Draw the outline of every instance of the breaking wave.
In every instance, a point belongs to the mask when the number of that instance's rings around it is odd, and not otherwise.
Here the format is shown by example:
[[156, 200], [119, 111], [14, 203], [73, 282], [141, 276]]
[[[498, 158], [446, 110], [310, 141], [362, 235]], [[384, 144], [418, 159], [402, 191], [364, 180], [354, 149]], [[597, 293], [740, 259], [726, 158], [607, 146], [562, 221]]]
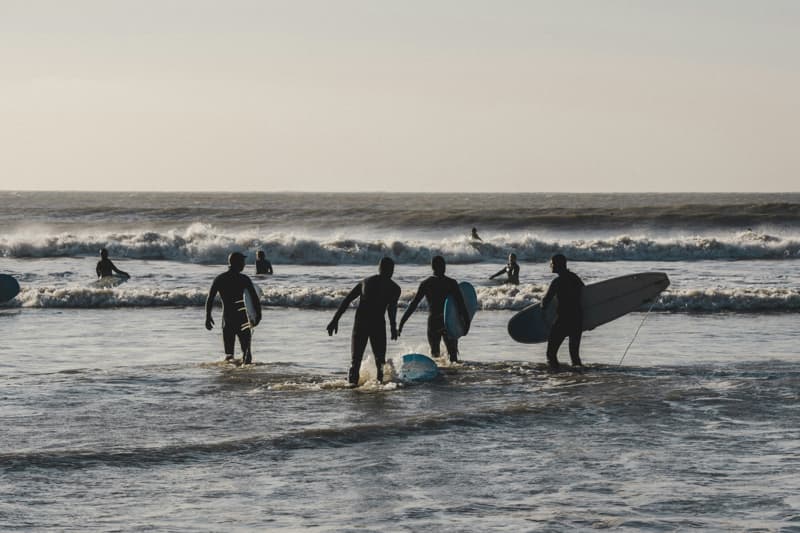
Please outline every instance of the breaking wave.
[[466, 237], [446, 238], [438, 240], [401, 240], [392, 238], [365, 240], [337, 237], [320, 239], [284, 233], [261, 234], [253, 233], [227, 233], [206, 224], [196, 223], [183, 230], [114, 232], [99, 234], [82, 234], [64, 233], [47, 235], [19, 233], [0, 237], [0, 256], [12, 258], [36, 258], [82, 256], [95, 256], [100, 248], [108, 248], [112, 257], [153, 260], [168, 260], [210, 264], [224, 263], [232, 249], [253, 253], [262, 249], [275, 264], [332, 265], [349, 264], [375, 264], [384, 256], [392, 257], [401, 264], [427, 264], [433, 255], [444, 255], [451, 264], [504, 261], [509, 251], [514, 251], [521, 261], [545, 261], [554, 253], [562, 253], [577, 261], [614, 261], [619, 260], [654, 261], [788, 259], [800, 259], [800, 237], [782, 237], [749, 231], [719, 237], [695, 236], [664, 238], [624, 235], [609, 238], [565, 240], [547, 240], [530, 233], [522, 236], [498, 236], [477, 244]]

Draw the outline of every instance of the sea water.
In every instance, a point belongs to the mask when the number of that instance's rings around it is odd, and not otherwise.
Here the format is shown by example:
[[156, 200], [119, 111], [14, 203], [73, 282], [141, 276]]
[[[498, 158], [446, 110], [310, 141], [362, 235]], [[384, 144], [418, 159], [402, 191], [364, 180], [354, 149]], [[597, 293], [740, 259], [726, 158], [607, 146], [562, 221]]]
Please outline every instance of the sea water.
[[[446, 531], [614, 529], [800, 530], [800, 320], [800, 195], [278, 195], [0, 193], [0, 270], [20, 280], [21, 295], [0, 308], [0, 530], [301, 530]], [[370, 382], [354, 390], [346, 388], [352, 309], [342, 317], [339, 334], [330, 338], [324, 329], [346, 293], [386, 255], [398, 261], [394, 278], [402, 288], [400, 313], [409, 302], [436, 253], [446, 257], [449, 276], [475, 284], [481, 305], [456, 365], [441, 361], [443, 380], [414, 386]], [[666, 271], [673, 284], [655, 303], [583, 335], [584, 372], [546, 373], [544, 345], [518, 345], [507, 335], [506, 324], [516, 311], [540, 299], [552, 277], [546, 261], [556, 251], [566, 254], [571, 268], [588, 283], [635, 272]], [[247, 272], [263, 292], [264, 320], [254, 333], [254, 366], [224, 365], [220, 330], [205, 331], [203, 307], [208, 288], [233, 249], [249, 254]], [[398, 361], [405, 352], [427, 352], [424, 307], [411, 317], [398, 341], [389, 343], [388, 356]], [[94, 287], [94, 269], [101, 246], [132, 279], [115, 287]], [[515, 251], [522, 267], [519, 287], [487, 280]], [[262, 249], [276, 268], [273, 276], [254, 276], [253, 258]], [[365, 373], [374, 372], [374, 361], [367, 356]], [[483, 242], [468, 238], [475, 226]], [[569, 362], [565, 345], [559, 359]]]

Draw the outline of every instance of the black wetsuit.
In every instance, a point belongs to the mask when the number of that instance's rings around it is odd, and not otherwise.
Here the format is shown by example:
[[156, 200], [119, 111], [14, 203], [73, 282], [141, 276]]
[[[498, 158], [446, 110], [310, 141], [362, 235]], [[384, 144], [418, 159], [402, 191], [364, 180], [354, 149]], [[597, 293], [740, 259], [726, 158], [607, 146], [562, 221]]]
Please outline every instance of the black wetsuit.
[[127, 276], [127, 274], [117, 268], [111, 260], [107, 258], [104, 258], [97, 262], [96, 271], [97, 275], [101, 278], [111, 276], [116, 272], [123, 276]]
[[415, 296], [401, 319], [403, 325], [417, 307], [424, 296], [428, 302], [428, 323], [427, 336], [432, 356], [436, 357], [440, 356], [440, 344], [443, 339], [451, 362], [457, 361], [458, 351], [458, 340], [448, 336], [444, 320], [444, 304], [447, 296], [454, 296], [460, 313], [462, 317], [468, 316], [465, 303], [457, 282], [453, 279], [446, 276], [440, 276], [432, 275], [421, 283]]
[[259, 259], [255, 261], [256, 271], [257, 274], [273, 274], [273, 269], [271, 263], [266, 259]]
[[357, 309], [351, 337], [351, 364], [348, 377], [350, 384], [357, 384], [364, 352], [369, 341], [375, 359], [377, 370], [377, 378], [379, 382], [383, 380], [383, 367], [385, 363], [386, 347], [386, 326], [384, 316], [388, 311], [390, 326], [394, 329], [396, 325], [396, 315], [397, 305], [401, 292], [400, 287], [389, 277], [378, 274], [367, 278], [354, 287], [342, 303], [336, 313], [334, 320], [338, 320], [353, 301], [360, 297]]
[[228, 271], [216, 277], [210, 289], [206, 304], [206, 314], [210, 314], [216, 294], [219, 293], [223, 304], [223, 319], [222, 328], [224, 348], [226, 355], [232, 358], [234, 354], [235, 341], [238, 336], [243, 356], [243, 362], [250, 363], [252, 358], [251, 351], [251, 324], [246, 312], [243, 297], [245, 290], [249, 291], [257, 311], [256, 322], [260, 321], [261, 311], [259, 299], [251, 280], [248, 276], [233, 270]]
[[509, 262], [504, 268], [491, 277], [493, 278], [502, 274], [507, 274], [507, 278], [506, 283], [518, 285], [519, 283], [519, 275], [520, 269], [519, 264], [515, 262], [513, 263]]
[[572, 366], [581, 366], [579, 353], [582, 330], [582, 311], [581, 298], [584, 284], [578, 276], [569, 270], [564, 270], [551, 284], [542, 302], [542, 307], [546, 308], [555, 296], [557, 299], [556, 318], [551, 328], [548, 340], [547, 357], [549, 366], [554, 369], [558, 368], [557, 352], [564, 339], [569, 337], [569, 348]]

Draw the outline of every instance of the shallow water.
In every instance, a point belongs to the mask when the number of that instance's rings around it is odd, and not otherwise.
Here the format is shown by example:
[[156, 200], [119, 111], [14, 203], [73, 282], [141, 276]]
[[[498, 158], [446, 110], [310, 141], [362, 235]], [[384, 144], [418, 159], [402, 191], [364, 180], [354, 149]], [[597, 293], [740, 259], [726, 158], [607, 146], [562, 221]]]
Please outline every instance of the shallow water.
[[[139, 529], [248, 530], [254, 528], [417, 530], [431, 528], [460, 530], [622, 527], [632, 529], [799, 527], [800, 374], [793, 330], [797, 317], [781, 313], [760, 321], [748, 315], [706, 316], [651, 314], [621, 366], [616, 364], [644, 314], [630, 315], [585, 336], [583, 356], [589, 367], [582, 373], [547, 374], [542, 347], [513, 344], [502, 329], [511, 312], [482, 312], [462, 346], [463, 363], [443, 368], [443, 381], [415, 386], [367, 384], [356, 390], [346, 389], [348, 335], [322, 336], [330, 311], [270, 309], [256, 333], [255, 367], [241, 368], [219, 363], [218, 335], [201, 330], [202, 311], [197, 308], [81, 310], [79, 331], [68, 332], [76, 317], [55, 309], [2, 311], [0, 333], [6, 340], [3, 358], [2, 508], [2, 528]], [[424, 346], [422, 325], [412, 318], [401, 341], [390, 346], [390, 357]], [[308, 338], [302, 345], [287, 340]]]

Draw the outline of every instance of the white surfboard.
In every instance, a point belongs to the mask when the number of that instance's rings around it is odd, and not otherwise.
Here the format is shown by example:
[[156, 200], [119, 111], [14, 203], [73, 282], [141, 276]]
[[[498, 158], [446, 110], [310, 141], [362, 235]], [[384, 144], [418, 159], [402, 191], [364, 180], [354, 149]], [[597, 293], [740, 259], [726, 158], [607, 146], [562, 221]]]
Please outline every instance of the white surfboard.
[[[255, 327], [257, 314], [256, 307], [254, 302], [248, 290], [244, 290], [243, 299], [244, 309], [247, 315], [249, 326], [251, 329]], [[258, 290], [256, 287], [256, 293]]]
[[[653, 299], [670, 285], [670, 281], [665, 273], [654, 272], [623, 276], [584, 286], [582, 297], [583, 319], [583, 331], [590, 330], [638, 309], [645, 303]], [[540, 302], [527, 307], [512, 317], [508, 324], [509, 335], [519, 343], [538, 343], [547, 341], [550, 329], [555, 317], [557, 302], [554, 300], [543, 313]]]

